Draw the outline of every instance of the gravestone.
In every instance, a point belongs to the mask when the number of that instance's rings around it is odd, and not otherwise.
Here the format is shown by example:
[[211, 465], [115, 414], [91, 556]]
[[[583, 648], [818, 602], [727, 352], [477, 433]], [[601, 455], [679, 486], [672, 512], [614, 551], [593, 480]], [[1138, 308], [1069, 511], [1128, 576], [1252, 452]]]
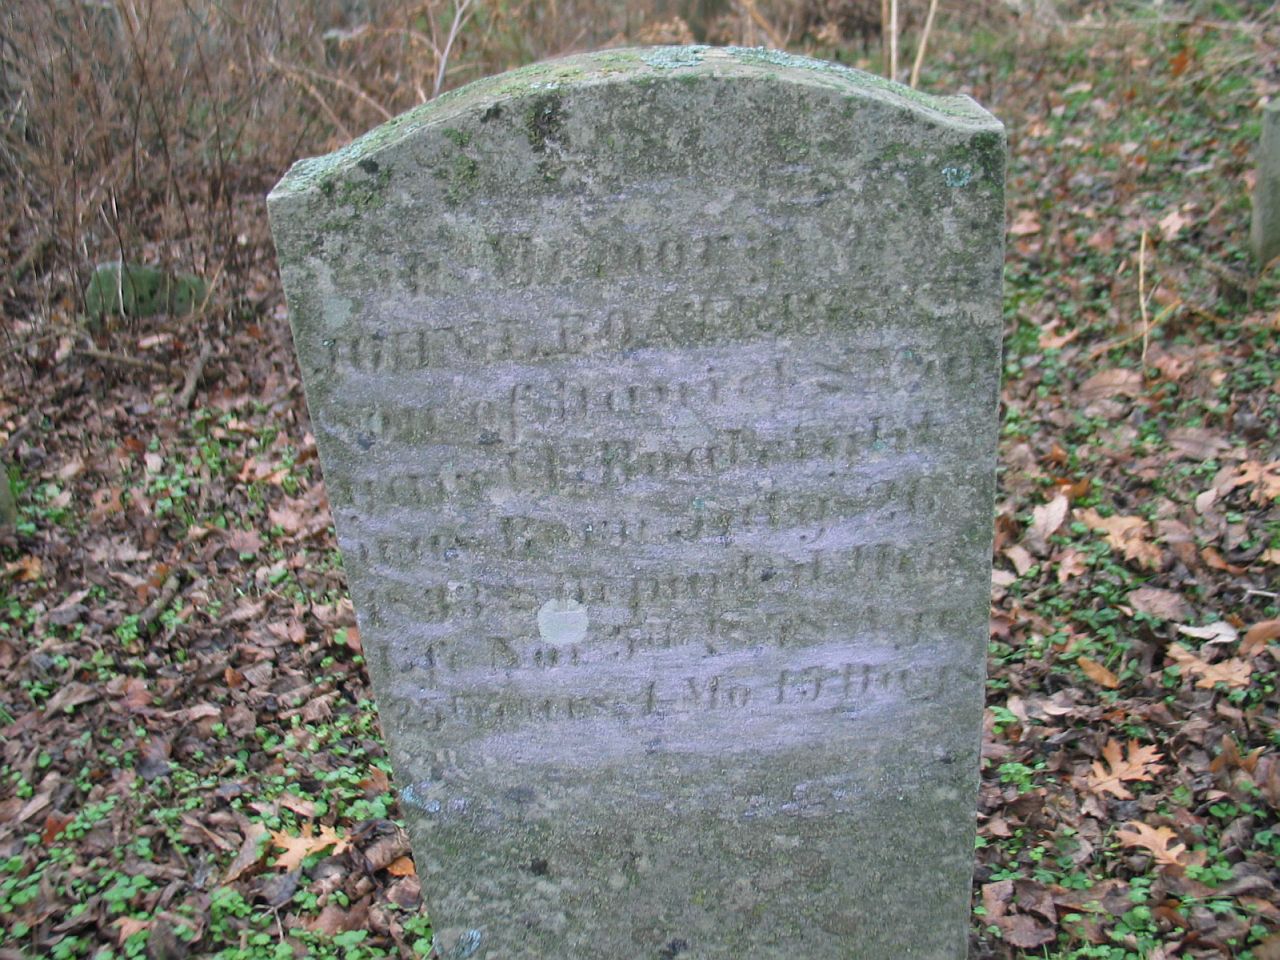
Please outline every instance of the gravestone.
[[966, 950], [987, 626], [1001, 316], [1004, 145], [1001, 125], [966, 97], [934, 98], [847, 68], [774, 51], [686, 47], [607, 51], [533, 66], [473, 84], [398, 118], [330, 156], [298, 163], [270, 196], [270, 209], [311, 416], [401, 801], [441, 956], [513, 960], [961, 958]]

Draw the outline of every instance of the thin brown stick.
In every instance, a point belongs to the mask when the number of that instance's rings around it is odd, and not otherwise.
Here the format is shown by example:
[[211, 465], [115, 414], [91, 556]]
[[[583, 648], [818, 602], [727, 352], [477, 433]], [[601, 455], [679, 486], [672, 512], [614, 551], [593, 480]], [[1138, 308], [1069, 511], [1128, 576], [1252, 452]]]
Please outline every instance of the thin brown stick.
[[740, 0], [741, 5], [752, 21], [766, 36], [772, 46], [776, 49], [785, 49], [787, 40], [778, 33], [776, 28], [761, 14], [754, 0]]
[[455, 7], [455, 13], [446, 42], [439, 52], [436, 74], [432, 95], [433, 99], [440, 94], [446, 74], [449, 56], [457, 36], [469, 15], [467, 11], [471, 4], [471, 0], [464, 0]]
[[176, 573], [170, 575], [165, 581], [160, 592], [138, 617], [138, 626], [145, 631], [152, 624], [169, 605], [178, 592], [180, 585], [180, 578]]
[[1145, 265], [1148, 236], [1147, 231], [1144, 227], [1140, 240], [1138, 272], [1139, 304], [1142, 325], [1141, 338], [1142, 342], [1141, 363], [1144, 381], [1147, 374], [1147, 361], [1151, 323], [1146, 301], [1145, 282], [1146, 275]]
[[938, 0], [931, 0], [916, 52], [910, 79], [910, 86], [914, 89], [918, 87], [918, 83], [938, 5]]
[[886, 76], [890, 76], [889, 37], [890, 5], [890, 0], [881, 0], [881, 43], [882, 61], [881, 72]]
[[147, 370], [147, 371], [167, 375], [172, 373], [171, 368], [149, 361], [112, 353], [89, 347], [74, 349], [76, 355], [124, 366]]
[[[1152, 318], [1150, 326], [1152, 330], [1161, 325], [1177, 308], [1185, 306], [1194, 314], [1215, 323], [1222, 323], [1222, 318], [1207, 313], [1201, 309], [1180, 299], [1176, 299], [1164, 307]], [[1143, 339], [1145, 331], [1140, 328], [1137, 332], [1118, 341], [1107, 341], [1094, 346], [1088, 351], [1087, 358], [1091, 361], [1110, 352], [1124, 347]]]
[[896, 80], [898, 71], [898, 0], [890, 0], [889, 33], [890, 66], [889, 79]]
[[207, 343], [202, 346], [198, 355], [194, 362], [187, 372], [183, 387], [174, 400], [174, 407], [179, 410], [185, 410], [189, 408], [199, 382], [207, 364], [212, 355], [212, 347]]
[[[385, 120], [393, 120], [393, 114], [377, 101], [353, 83], [302, 66], [283, 63], [268, 53], [265, 59], [270, 66], [304, 86], [320, 104], [335, 124], [341, 125], [336, 114], [314, 88], [306, 82], [305, 77], [310, 77], [316, 80], [327, 82], [351, 94], [370, 106]], [[350, 136], [343, 128], [345, 135]]]

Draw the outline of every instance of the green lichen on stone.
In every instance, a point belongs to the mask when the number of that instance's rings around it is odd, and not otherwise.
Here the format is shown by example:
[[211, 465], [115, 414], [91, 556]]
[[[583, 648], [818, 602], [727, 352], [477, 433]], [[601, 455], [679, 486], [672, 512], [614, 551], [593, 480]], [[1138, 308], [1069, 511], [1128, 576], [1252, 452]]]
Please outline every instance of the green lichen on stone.
[[454, 207], [472, 193], [479, 179], [479, 161], [465, 154], [459, 153], [445, 160], [436, 170], [436, 174], [445, 184], [444, 197], [448, 204]]
[[796, 162], [803, 159], [808, 155], [810, 148], [809, 143], [792, 135], [787, 134], [779, 137], [777, 141], [777, 146], [781, 156], [786, 162]]
[[673, 70], [697, 66], [703, 62], [703, 54], [710, 48], [706, 45], [688, 45], [686, 46], [667, 46], [655, 47], [645, 52], [640, 58], [648, 66], [663, 70]]
[[760, 47], [756, 48], [726, 47], [725, 51], [741, 63], [767, 65], [807, 71], [840, 79], [855, 87], [877, 89], [935, 111], [954, 117], [975, 119], [983, 112], [965, 98], [934, 96], [877, 75], [841, 64], [770, 48]]
[[385, 188], [390, 183], [391, 170], [371, 158], [365, 158], [357, 162], [357, 168], [364, 176], [352, 174], [337, 182], [336, 189], [331, 189], [328, 195], [335, 197], [337, 204], [359, 210], [378, 208], [386, 202]]
[[1005, 139], [1001, 131], [985, 131], [976, 135], [971, 142], [970, 155], [985, 182], [1003, 189], [1006, 161], [1006, 150]]
[[460, 149], [464, 148], [470, 143], [472, 136], [471, 132], [450, 127], [443, 129], [442, 135]]
[[99, 319], [108, 314], [118, 314], [133, 317], [141, 317], [164, 313], [184, 314], [192, 312], [202, 305], [208, 294], [208, 284], [201, 278], [192, 274], [172, 275], [158, 268], [140, 264], [125, 264], [123, 268], [118, 260], [97, 266], [85, 292], [85, 309], [90, 318]]
[[532, 150], [539, 154], [545, 154], [548, 142], [561, 141], [564, 121], [563, 98], [558, 94], [551, 93], [538, 96], [532, 99], [525, 111], [524, 118], [525, 131]]
[[632, 48], [603, 50], [594, 56], [594, 64], [603, 69], [603, 72], [609, 72], [608, 68], [623, 69], [634, 66], [642, 61], [642, 54], [640, 50]]
[[[858, 96], [931, 114], [938, 120], [982, 128], [992, 125], [992, 118], [966, 97], [936, 97], [853, 68], [779, 50], [691, 45], [614, 49], [529, 65], [458, 88], [389, 121], [328, 156], [298, 161], [272, 193], [273, 200], [324, 187], [329, 180], [386, 147], [431, 126], [443, 126], [461, 132], [449, 122], [466, 115], [485, 113], [508, 101], [517, 103], [532, 97], [532, 107], [516, 106], [526, 112], [526, 130], [535, 153], [545, 154], [549, 141], [561, 142], [554, 109], [548, 117], [546, 107], [570, 88], [622, 82], [652, 88], [671, 78], [683, 85], [732, 77], [752, 77], [776, 82], [809, 84], [838, 91], [856, 101]], [[553, 178], [557, 174], [550, 164], [544, 174]], [[374, 202], [374, 196], [366, 194], [363, 202]]]

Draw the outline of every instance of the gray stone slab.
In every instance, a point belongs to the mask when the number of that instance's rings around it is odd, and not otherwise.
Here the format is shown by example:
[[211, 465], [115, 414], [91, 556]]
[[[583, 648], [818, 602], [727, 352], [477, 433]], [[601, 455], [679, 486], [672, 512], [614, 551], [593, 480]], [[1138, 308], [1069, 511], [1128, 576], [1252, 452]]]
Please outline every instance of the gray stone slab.
[[512, 960], [811, 960], [961, 958], [966, 950], [987, 626], [1001, 320], [1004, 143], [1001, 125], [968, 98], [933, 98], [840, 66], [773, 51], [689, 47], [609, 51], [534, 66], [479, 82], [395, 120], [329, 157], [299, 162], [270, 196], [270, 209], [313, 425], [419, 874], [443, 956]]

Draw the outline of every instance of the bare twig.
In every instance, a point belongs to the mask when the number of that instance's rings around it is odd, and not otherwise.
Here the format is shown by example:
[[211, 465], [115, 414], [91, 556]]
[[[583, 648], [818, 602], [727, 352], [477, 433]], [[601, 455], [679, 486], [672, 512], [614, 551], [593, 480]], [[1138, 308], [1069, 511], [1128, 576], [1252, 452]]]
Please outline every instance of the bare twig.
[[146, 630], [170, 604], [178, 592], [181, 582], [177, 573], [169, 575], [155, 599], [150, 603], [138, 617], [138, 625], [141, 630]]
[[[1163, 307], [1150, 321], [1149, 329], [1154, 329], [1160, 326], [1177, 308], [1185, 306], [1195, 314], [1214, 323], [1221, 323], [1222, 319], [1209, 314], [1191, 304], [1186, 303], [1179, 298]], [[1096, 345], [1089, 350], [1088, 357], [1091, 361], [1111, 351], [1123, 348], [1130, 344], [1143, 339], [1149, 331], [1144, 327], [1133, 334], [1115, 342], [1108, 341]]]
[[449, 56], [458, 34], [469, 15], [468, 13], [472, 0], [463, 0], [456, 6], [454, 16], [447, 39], [443, 47], [439, 52], [436, 74], [432, 95], [433, 99], [440, 94], [446, 74]]
[[1139, 304], [1142, 327], [1142, 340], [1141, 363], [1144, 381], [1147, 375], [1147, 360], [1151, 327], [1145, 291], [1145, 265], [1148, 234], [1145, 227], [1141, 235], [1140, 244], [1138, 272]]
[[207, 364], [212, 355], [212, 347], [207, 343], [202, 346], [196, 359], [187, 372], [183, 387], [174, 400], [174, 407], [179, 410], [186, 410], [190, 405], [199, 382]]
[[896, 81], [898, 70], [898, 0], [890, 0], [889, 34], [890, 67], [889, 78]]
[[75, 348], [76, 355], [124, 366], [147, 370], [147, 371], [167, 375], [172, 373], [171, 368], [146, 360], [116, 354], [90, 347]]
[[768, 20], [760, 12], [754, 0], [738, 0], [741, 6], [752, 21], [766, 36], [771, 46], [777, 49], [786, 49], [786, 40]]
[[881, 42], [882, 62], [881, 73], [891, 78], [890, 67], [889, 42], [890, 0], [881, 0]]
[[[356, 85], [339, 77], [335, 77], [303, 66], [283, 63], [268, 53], [265, 59], [270, 66], [296, 81], [303, 83], [302, 76], [329, 83], [351, 94], [374, 109], [385, 120], [393, 120], [393, 114], [377, 101]], [[331, 118], [336, 122], [336, 115], [323, 100], [320, 105], [329, 113]], [[319, 94], [309, 90], [315, 97]]]
[[910, 85], [913, 89], [918, 87], [918, 83], [938, 5], [938, 0], [931, 0], [916, 52], [910, 79]]
[[352, 132], [342, 121], [320, 92], [306, 77], [282, 64], [269, 55], [265, 58], [267, 63], [303, 88], [317, 104], [345, 139], [353, 139]]

